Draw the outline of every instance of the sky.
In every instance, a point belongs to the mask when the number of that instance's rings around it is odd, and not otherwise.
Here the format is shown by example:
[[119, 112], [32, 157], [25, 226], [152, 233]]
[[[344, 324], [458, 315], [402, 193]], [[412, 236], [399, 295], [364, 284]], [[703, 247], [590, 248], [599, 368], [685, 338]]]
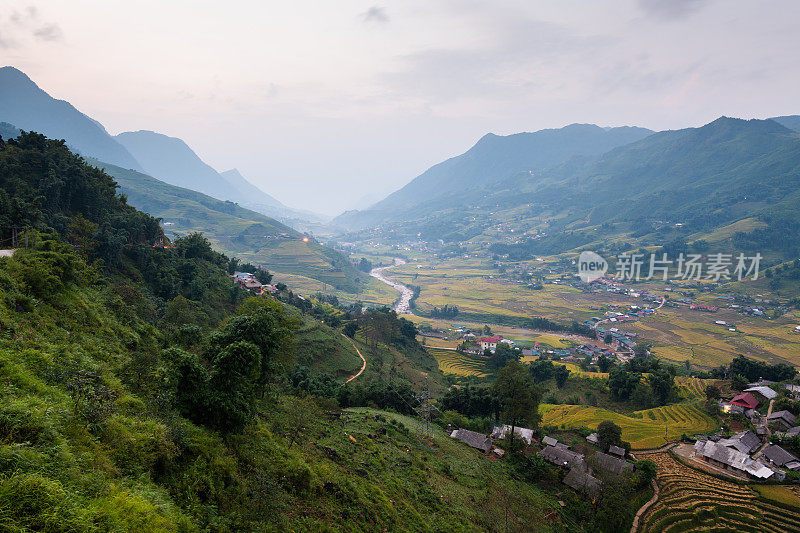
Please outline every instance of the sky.
[[19, 67], [52, 96], [68, 101], [106, 126], [110, 133], [146, 129], [182, 138], [209, 164], [221, 171], [237, 167], [248, 179], [289, 206], [332, 215], [395, 191], [433, 164], [464, 152], [485, 133], [506, 134], [558, 127], [577, 122], [605, 126], [636, 125], [658, 130], [698, 126], [723, 115], [750, 119], [800, 113], [800, 2], [735, 0], [476, 1], [472, 0], [312, 1], [100, 0], [0, 1], [0, 64]]

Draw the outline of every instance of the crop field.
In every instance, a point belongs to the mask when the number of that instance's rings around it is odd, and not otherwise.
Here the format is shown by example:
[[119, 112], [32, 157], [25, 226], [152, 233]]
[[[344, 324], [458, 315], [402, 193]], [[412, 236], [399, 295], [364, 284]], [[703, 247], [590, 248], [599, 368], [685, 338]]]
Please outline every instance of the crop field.
[[641, 411], [637, 411], [628, 416], [605, 409], [595, 407], [574, 405], [556, 405], [542, 404], [540, 408], [543, 417], [542, 425], [596, 428], [599, 423], [605, 420], [612, 421], [622, 428], [622, 439], [630, 442], [633, 449], [657, 447], [678, 438], [683, 434], [692, 434], [709, 431], [717, 426], [714, 420], [704, 412], [699, 404], [681, 403]]
[[609, 373], [585, 371], [581, 370], [579, 366], [571, 363], [564, 363], [557, 361], [553, 361], [553, 365], [561, 365], [567, 367], [571, 374], [574, 374], [580, 377], [590, 378], [607, 379], [609, 378]]
[[797, 507], [775, 497], [771, 493], [761, 496], [748, 486], [722, 480], [691, 468], [679, 462], [669, 452], [637, 454], [639, 459], [653, 460], [657, 466], [657, 482], [661, 490], [658, 501], [646, 511], [639, 522], [639, 533], [706, 530], [714, 531], [781, 532], [800, 531], [800, 520]]
[[442, 372], [446, 374], [452, 374], [461, 377], [467, 377], [472, 376], [483, 377], [489, 375], [489, 371], [486, 366], [486, 362], [478, 356], [474, 356], [465, 354], [461, 354], [453, 350], [449, 350], [432, 348], [427, 348], [428, 352], [435, 357]]

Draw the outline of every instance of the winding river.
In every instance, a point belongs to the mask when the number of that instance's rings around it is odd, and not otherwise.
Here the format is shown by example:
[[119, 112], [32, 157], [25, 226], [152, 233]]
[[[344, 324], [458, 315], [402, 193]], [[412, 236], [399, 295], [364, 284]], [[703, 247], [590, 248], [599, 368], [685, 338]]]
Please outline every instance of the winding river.
[[407, 262], [399, 258], [395, 258], [395, 264], [375, 268], [370, 271], [371, 276], [388, 285], [400, 293], [399, 298], [391, 308], [399, 314], [411, 314], [410, 307], [410, 302], [413, 296], [413, 290], [399, 282], [385, 276], [384, 272], [388, 269], [405, 264]]

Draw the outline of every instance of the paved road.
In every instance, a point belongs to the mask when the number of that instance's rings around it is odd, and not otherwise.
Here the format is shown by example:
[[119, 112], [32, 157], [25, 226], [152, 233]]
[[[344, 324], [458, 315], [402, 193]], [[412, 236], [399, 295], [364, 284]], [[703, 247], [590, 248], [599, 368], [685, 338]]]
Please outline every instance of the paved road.
[[388, 269], [405, 264], [404, 260], [395, 257], [395, 263], [392, 265], [374, 268], [370, 272], [371, 276], [388, 285], [400, 293], [399, 298], [391, 308], [399, 314], [411, 314], [410, 307], [410, 302], [413, 296], [413, 290], [399, 282], [385, 276], [384, 272]]

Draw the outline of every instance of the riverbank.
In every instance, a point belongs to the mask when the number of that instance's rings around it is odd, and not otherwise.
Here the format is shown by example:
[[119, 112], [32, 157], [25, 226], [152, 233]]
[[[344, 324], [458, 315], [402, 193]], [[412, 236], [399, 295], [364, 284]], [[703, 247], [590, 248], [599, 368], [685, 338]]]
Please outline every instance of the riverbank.
[[413, 290], [409, 287], [395, 280], [388, 277], [384, 274], [387, 269], [406, 264], [406, 261], [396, 258], [394, 264], [375, 268], [370, 271], [371, 276], [388, 285], [399, 293], [397, 301], [393, 304], [392, 309], [399, 314], [411, 314], [410, 303], [413, 297]]

